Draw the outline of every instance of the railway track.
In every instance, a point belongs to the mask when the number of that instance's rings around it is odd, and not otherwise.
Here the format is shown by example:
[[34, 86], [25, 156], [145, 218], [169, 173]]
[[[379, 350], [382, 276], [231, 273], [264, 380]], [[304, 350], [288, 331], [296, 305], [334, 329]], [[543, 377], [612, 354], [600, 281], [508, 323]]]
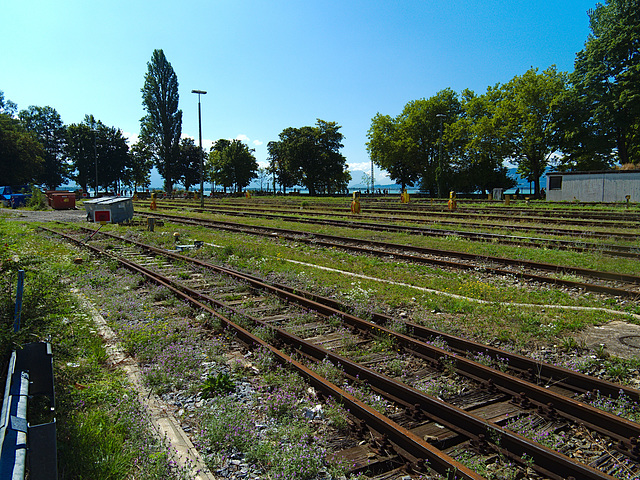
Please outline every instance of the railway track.
[[[427, 459], [433, 469], [450, 478], [481, 478], [466, 470], [459, 470], [455, 460], [445, 453], [473, 448], [479, 457], [496, 455], [519, 464], [520, 468], [533, 467], [542, 478], [616, 478], [609, 475], [621, 461], [628, 469], [637, 468], [639, 425], [599, 411], [567, 396], [565, 392], [578, 392], [597, 387], [605, 391], [614, 391], [618, 386], [536, 363], [526, 364], [529, 359], [513, 357], [509, 360], [520, 373], [515, 377], [462, 356], [453, 350], [484, 351], [499, 358], [508, 353], [452, 337], [446, 339], [452, 346], [450, 350], [429, 345], [424, 339], [437, 333], [422, 330], [413, 324], [405, 324], [407, 335], [384, 327], [393, 319], [377, 319], [381, 324], [374, 323], [349, 315], [335, 305], [304, 292], [293, 292], [284, 287], [265, 284], [260, 279], [164, 250], [127, 240], [136, 250], [118, 249], [117, 261], [169, 287], [203, 309], [217, 313], [204, 303], [245, 316], [253, 324], [273, 332], [277, 345], [284, 344], [299, 356], [316, 364], [327, 360], [339, 366], [350, 382], [368, 382], [372, 390], [384, 396], [401, 410], [391, 427], [380, 413], [371, 411], [334, 385], [329, 385], [311, 372], [300, 371], [315, 386], [340, 398], [357, 411], [378, 436], [374, 448], [405, 459], [404, 471], [417, 473], [426, 470], [421, 460]], [[457, 396], [447, 404], [372, 368], [387, 361], [383, 355], [366, 365], [336, 353], [336, 346], [347, 333], [346, 327], [356, 333], [354, 343], [371, 344], [375, 338], [388, 337], [419, 366], [415, 377], [442, 376], [445, 368], [454, 364], [459, 374], [476, 385], [473, 392]], [[564, 455], [530, 441], [503, 426], [508, 416], [534, 420], [543, 431], [571, 430], [585, 425], [616, 443], [617, 450], [591, 459], [596, 468], [580, 464]], [[201, 269], [214, 270], [219, 274], [231, 275], [248, 284], [248, 291], [241, 310], [198, 289], [190, 288], [139, 265], [132, 258], [141, 259], [150, 253], [181, 262], [189, 262]], [[265, 292], [284, 300], [287, 305], [295, 303], [319, 316], [287, 325], [286, 319], [291, 313], [277, 313], [261, 304]], [[263, 344], [245, 329], [225, 319], [249, 345]], [[534, 366], [538, 382], [554, 381], [556, 385], [550, 390], [520, 377], [530, 375]], [[325, 326], [330, 318], [340, 318], [340, 325], [318, 335], [318, 324]], [[270, 345], [269, 349], [289, 364], [298, 362]], [[446, 452], [434, 451], [422, 444], [419, 438], [425, 438]], [[67, 239], [86, 246], [80, 239], [66, 235]], [[95, 251], [105, 255], [105, 250], [89, 245]], [[628, 394], [637, 397], [638, 392], [629, 389]], [[250, 312], [261, 312], [259, 319]], [[115, 246], [108, 253], [114, 257]], [[125, 241], [110, 235], [111, 240]]]
[[[437, 219], [477, 220], [479, 218], [487, 220], [511, 221], [519, 223], [524, 222], [540, 224], [557, 223], [579, 227], [596, 227], [622, 229], [636, 229], [640, 218], [637, 213], [625, 213], [610, 212], [594, 214], [570, 211], [558, 212], [523, 209], [510, 209], [506, 207], [494, 208], [466, 208], [461, 206], [455, 211], [448, 210], [446, 203], [435, 206], [427, 205], [402, 205], [392, 206], [388, 205], [380, 206], [374, 203], [363, 203], [366, 212], [377, 216], [410, 217], [430, 217]], [[280, 213], [291, 210], [281, 205], [268, 207], [250, 202], [237, 203], [208, 201], [208, 208], [225, 209], [233, 208], [248, 211], [268, 211]], [[324, 205], [313, 204], [299, 207], [308, 212], [323, 214], [330, 213], [338, 214], [343, 216], [351, 214], [349, 204], [339, 205], [334, 204]], [[171, 201], [163, 203], [176, 206], [190, 205], [194, 207], [199, 205], [188, 201], [180, 202]]]
[[[221, 214], [233, 216], [268, 218], [302, 223], [323, 224], [384, 231], [398, 231], [411, 234], [442, 236], [454, 235], [478, 241], [489, 241], [510, 244], [534, 246], [581, 251], [599, 251], [607, 255], [636, 257], [640, 256], [640, 247], [624, 245], [606, 245], [590, 243], [583, 241], [573, 241], [549, 238], [521, 237], [510, 235], [483, 233], [466, 230], [444, 230], [439, 228], [411, 227], [394, 224], [372, 223], [361, 220], [366, 218], [385, 219], [396, 222], [398, 215], [393, 214], [383, 217], [369, 213], [360, 215], [358, 220], [330, 220], [325, 217], [353, 217], [346, 209], [344, 213], [333, 213], [325, 211], [315, 211], [305, 207], [303, 214], [294, 216], [290, 214], [274, 213], [272, 209], [259, 208], [244, 205], [232, 210], [227, 203], [217, 206], [209, 206], [203, 209], [194, 204], [161, 202], [162, 208], [173, 209], [182, 209], [186, 207], [195, 212]], [[466, 228], [475, 227], [528, 232], [541, 234], [590, 238], [613, 239], [637, 242], [638, 234], [621, 232], [601, 232], [590, 229], [579, 230], [556, 227], [544, 227], [522, 225], [521, 223], [500, 224], [476, 223], [463, 222]], [[403, 219], [411, 223], [448, 225], [459, 227], [462, 222], [454, 221], [425, 219], [424, 215], [417, 217], [422, 212], [414, 211], [415, 217]], [[321, 216], [323, 219], [312, 219], [311, 216]], [[408, 212], [400, 211], [402, 215], [412, 215]]]
[[[283, 229], [272, 227], [263, 227], [211, 220], [199, 219], [188, 219], [174, 215], [151, 213], [149, 215], [184, 224], [205, 226], [235, 232], [289, 240], [321, 247], [336, 248], [367, 255], [372, 255], [404, 261], [429, 264], [451, 269], [472, 271], [501, 276], [509, 276], [528, 281], [562, 286], [574, 289], [632, 299], [640, 297], [640, 276], [630, 275], [536, 262], [481, 255], [396, 244]], [[575, 275], [585, 279], [584, 281], [561, 278], [563, 274]]]

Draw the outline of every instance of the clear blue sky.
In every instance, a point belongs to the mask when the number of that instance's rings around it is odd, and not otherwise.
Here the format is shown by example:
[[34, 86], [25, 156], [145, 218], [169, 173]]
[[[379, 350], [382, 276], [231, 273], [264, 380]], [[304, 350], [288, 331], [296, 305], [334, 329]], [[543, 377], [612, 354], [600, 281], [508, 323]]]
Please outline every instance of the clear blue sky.
[[[519, 0], [375, 1], [352, 0], [282, 1], [230, 0], [172, 1], [3, 0], [0, 37], [0, 90], [22, 110], [30, 105], [51, 106], [57, 110], [66, 124], [82, 122], [85, 114], [92, 114], [103, 123], [120, 128], [128, 135], [137, 135], [144, 112], [140, 98], [147, 64], [154, 49], [162, 49], [178, 76], [184, 135], [198, 137], [197, 96], [190, 93], [193, 88], [209, 91], [202, 98], [202, 122], [205, 147], [218, 138], [242, 138], [253, 148], [260, 165], [266, 165], [266, 147], [284, 128], [313, 125], [317, 118], [338, 122], [345, 137], [343, 153], [351, 170], [369, 170], [370, 161], [365, 148], [366, 133], [376, 112], [397, 116], [408, 101], [428, 97], [447, 87], [459, 92], [467, 87], [481, 94], [488, 86], [506, 82], [534, 66], [542, 70], [555, 63], [560, 70], [572, 71], [576, 52], [582, 49], [589, 33], [587, 10], [596, 6], [596, 0], [526, 1]], [[376, 171], [376, 182], [383, 180]]]

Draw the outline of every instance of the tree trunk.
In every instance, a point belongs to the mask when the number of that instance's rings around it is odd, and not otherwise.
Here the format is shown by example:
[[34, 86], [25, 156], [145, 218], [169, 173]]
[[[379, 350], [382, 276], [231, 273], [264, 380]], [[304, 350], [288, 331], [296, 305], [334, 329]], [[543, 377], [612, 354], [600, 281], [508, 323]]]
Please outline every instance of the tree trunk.
[[616, 128], [616, 143], [620, 164], [622, 165], [630, 163], [629, 158], [628, 147], [625, 132], [620, 128]]

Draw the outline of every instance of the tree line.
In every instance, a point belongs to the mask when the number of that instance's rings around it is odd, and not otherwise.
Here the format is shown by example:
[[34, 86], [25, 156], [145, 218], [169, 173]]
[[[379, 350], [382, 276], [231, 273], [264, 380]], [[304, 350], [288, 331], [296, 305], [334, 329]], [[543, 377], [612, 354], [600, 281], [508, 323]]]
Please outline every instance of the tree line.
[[141, 120], [139, 140], [130, 147], [120, 129], [106, 125], [92, 115], [86, 115], [83, 122], [65, 126], [55, 108], [32, 106], [19, 112], [15, 103], [5, 98], [0, 90], [0, 174], [2, 182], [10, 185], [35, 184], [54, 189], [72, 179], [86, 192], [89, 188], [118, 192], [126, 187], [136, 190], [149, 184], [151, 170], [155, 166], [163, 179], [165, 191], [171, 192], [179, 182], [188, 190], [200, 182], [200, 165], [202, 160], [203, 179], [231, 192], [240, 192], [257, 177], [265, 185], [267, 177], [277, 178], [284, 189], [296, 185], [305, 185], [311, 193], [343, 191], [350, 179], [345, 158], [339, 153], [343, 139], [338, 123], [319, 120], [315, 127], [287, 128], [281, 133], [279, 141], [269, 143], [270, 167], [260, 169], [254, 155], [254, 150], [239, 140], [218, 139], [207, 154], [190, 138], [182, 136], [182, 111], [178, 108], [179, 100], [177, 75], [161, 50], [154, 50], [147, 67], [142, 93], [142, 103], [146, 113]]
[[367, 149], [373, 162], [388, 172], [391, 178], [404, 186], [418, 184], [423, 191], [439, 196], [452, 189], [460, 192], [487, 191], [495, 187], [511, 187], [515, 182], [506, 175], [505, 161], [515, 164], [520, 175], [535, 184], [535, 191], [540, 192], [539, 178], [550, 164], [561, 171], [608, 170], [616, 165], [634, 168], [640, 161], [640, 5], [638, 0], [610, 0], [589, 11], [591, 32], [583, 49], [576, 55], [574, 72], [560, 72], [553, 66], [541, 72], [535, 67], [505, 83], [490, 87], [481, 95], [466, 89], [459, 94], [446, 88], [432, 97], [408, 102], [401, 113], [394, 117], [378, 113], [373, 119], [368, 134]]
[[[447, 88], [430, 97], [408, 102], [398, 116], [378, 114], [371, 120], [366, 147], [372, 160], [402, 187], [417, 185], [435, 197], [452, 190], [460, 192], [485, 191], [495, 187], [510, 187], [516, 182], [507, 175], [506, 161], [516, 165], [519, 174], [535, 184], [535, 192], [540, 192], [539, 178], [550, 163], [564, 171], [609, 169], [616, 165], [638, 165], [640, 155], [640, 0], [609, 0], [589, 12], [591, 31], [582, 50], [577, 54], [573, 73], [560, 72], [553, 66], [541, 72], [535, 67], [505, 83], [489, 87], [482, 95], [466, 89], [459, 94]], [[162, 50], [155, 50], [148, 64], [141, 93], [145, 116], [141, 119], [139, 141], [130, 147], [120, 128], [109, 127], [88, 114], [81, 123], [64, 125], [54, 108], [33, 106], [21, 111], [0, 90], [0, 177], [6, 185], [32, 183], [54, 188], [71, 179], [82, 187], [116, 191], [127, 185], [134, 189], [149, 184], [151, 168], [155, 166], [164, 180], [164, 189], [170, 193], [178, 182], [188, 189], [200, 181], [200, 160], [204, 159], [204, 179], [234, 193], [243, 190], [257, 177], [261, 185], [270, 180], [285, 189], [303, 184], [311, 194], [342, 192], [351, 179], [342, 150], [344, 138], [338, 123], [318, 119], [314, 126], [284, 128], [278, 140], [267, 143], [269, 167], [260, 169], [251, 149], [239, 140], [218, 139], [207, 154], [189, 138], [183, 138], [177, 76]]]

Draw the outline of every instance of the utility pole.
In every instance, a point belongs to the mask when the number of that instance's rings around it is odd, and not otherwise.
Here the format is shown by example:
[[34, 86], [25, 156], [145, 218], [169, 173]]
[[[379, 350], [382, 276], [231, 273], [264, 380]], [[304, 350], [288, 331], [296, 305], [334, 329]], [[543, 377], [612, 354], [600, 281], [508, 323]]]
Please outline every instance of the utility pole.
[[203, 165], [203, 160], [202, 139], [201, 116], [201, 105], [200, 96], [208, 92], [201, 90], [192, 90], [192, 93], [198, 94], [198, 109], [199, 131], [199, 137], [200, 159], [200, 207], [204, 209], [204, 188]]

